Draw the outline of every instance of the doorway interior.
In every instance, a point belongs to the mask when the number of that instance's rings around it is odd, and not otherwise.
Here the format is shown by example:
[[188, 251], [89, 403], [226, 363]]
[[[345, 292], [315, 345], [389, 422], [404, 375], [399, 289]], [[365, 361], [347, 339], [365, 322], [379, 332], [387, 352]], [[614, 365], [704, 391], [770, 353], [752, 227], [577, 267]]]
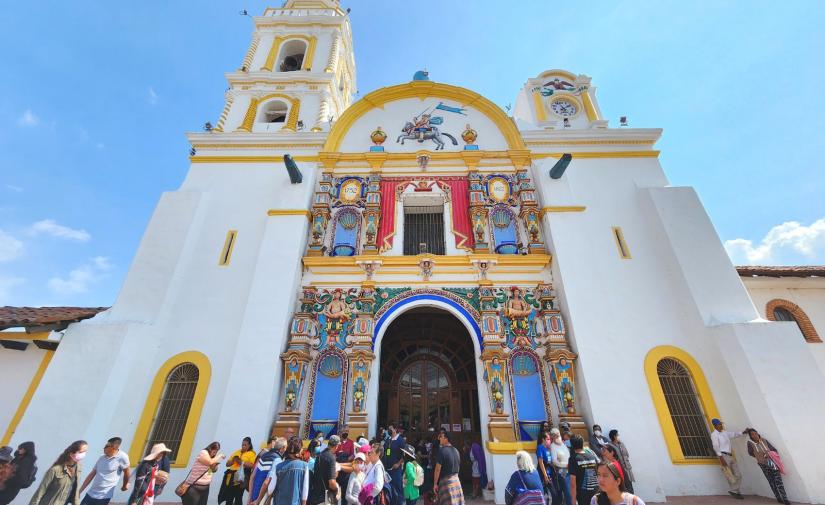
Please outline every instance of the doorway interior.
[[450, 313], [436, 308], [417, 307], [401, 315], [390, 324], [382, 338], [379, 386], [378, 425], [384, 427], [395, 421], [404, 428], [407, 442], [415, 445], [431, 439], [442, 426], [451, 433], [454, 445], [461, 448], [466, 440], [480, 441], [479, 397], [476, 370], [476, 360], [472, 337], [462, 323]]

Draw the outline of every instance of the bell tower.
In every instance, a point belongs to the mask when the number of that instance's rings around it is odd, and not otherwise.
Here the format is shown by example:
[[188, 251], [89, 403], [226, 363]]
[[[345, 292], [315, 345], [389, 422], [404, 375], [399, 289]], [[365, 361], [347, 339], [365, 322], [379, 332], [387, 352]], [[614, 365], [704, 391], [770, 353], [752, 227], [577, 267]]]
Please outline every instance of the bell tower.
[[355, 91], [355, 64], [350, 24], [347, 11], [342, 10], [338, 0], [287, 0], [282, 8], [267, 8], [262, 16], [253, 17], [254, 30], [249, 48], [237, 71], [226, 74], [229, 85], [224, 108], [213, 131], [218, 132], [278, 133], [285, 134], [301, 131], [328, 132], [330, 122], [339, 117], [350, 104]]

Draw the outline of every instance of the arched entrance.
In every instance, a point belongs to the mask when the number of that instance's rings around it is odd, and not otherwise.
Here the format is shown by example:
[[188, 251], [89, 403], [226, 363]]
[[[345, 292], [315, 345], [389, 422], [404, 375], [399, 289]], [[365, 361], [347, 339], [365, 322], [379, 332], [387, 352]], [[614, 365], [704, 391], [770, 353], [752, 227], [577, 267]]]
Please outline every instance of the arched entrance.
[[428, 437], [443, 426], [454, 435], [454, 444], [459, 446], [468, 438], [480, 440], [481, 427], [475, 351], [472, 338], [463, 323], [450, 313], [434, 307], [415, 307], [398, 316], [387, 328], [382, 338], [381, 349], [378, 406], [378, 426], [385, 426], [391, 422], [399, 422], [405, 429], [408, 442], [414, 443], [424, 437]]

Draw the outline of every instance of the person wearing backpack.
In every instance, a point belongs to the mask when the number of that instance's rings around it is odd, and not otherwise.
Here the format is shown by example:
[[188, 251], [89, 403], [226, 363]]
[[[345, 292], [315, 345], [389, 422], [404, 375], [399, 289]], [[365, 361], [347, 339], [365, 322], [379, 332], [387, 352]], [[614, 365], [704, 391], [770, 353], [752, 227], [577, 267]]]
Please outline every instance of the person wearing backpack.
[[408, 445], [401, 449], [405, 463], [404, 462], [403, 494], [406, 501], [406, 505], [415, 505], [420, 496], [419, 487], [423, 484], [424, 478], [423, 468], [419, 465], [415, 458], [415, 450], [412, 445]]
[[13, 501], [21, 489], [29, 488], [35, 481], [37, 472], [35, 448], [35, 443], [28, 441], [20, 444], [10, 464], [13, 470], [11, 477], [4, 483], [4, 487], [0, 492], [0, 505], [7, 505]]
[[536, 468], [533, 463], [531, 456], [524, 450], [516, 452], [517, 469], [512, 475], [505, 489], [505, 501], [506, 505], [544, 505], [545, 502], [543, 494], [543, 483]]
[[598, 488], [597, 466], [599, 462], [592, 452], [584, 450], [584, 443], [582, 438], [579, 434], [575, 434], [570, 437], [572, 453], [569, 461], [568, 472], [570, 479], [571, 499], [579, 505], [589, 505], [592, 497], [596, 492]]

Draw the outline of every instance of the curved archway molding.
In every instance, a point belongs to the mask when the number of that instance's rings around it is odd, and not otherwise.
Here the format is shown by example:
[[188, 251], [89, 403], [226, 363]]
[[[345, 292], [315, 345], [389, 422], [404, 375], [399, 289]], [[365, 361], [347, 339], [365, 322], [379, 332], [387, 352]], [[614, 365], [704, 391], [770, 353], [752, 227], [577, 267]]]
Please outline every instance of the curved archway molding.
[[766, 319], [776, 322], [775, 309], [779, 308], [787, 310], [795, 320], [806, 342], [811, 343], [822, 343], [822, 340], [816, 331], [810, 319], [804, 311], [796, 304], [790, 301], [783, 299], [773, 299], [766, 304]]
[[197, 351], [186, 351], [173, 356], [166, 361], [158, 370], [152, 383], [141, 415], [137, 424], [129, 451], [129, 457], [131, 461], [138, 462], [143, 458], [143, 451], [150, 435], [155, 415], [164, 390], [167, 377], [174, 368], [184, 363], [193, 363], [198, 369], [199, 375], [191, 406], [187, 418], [176, 459], [171, 466], [175, 468], [186, 468], [188, 464], [194, 440], [211, 377], [211, 365], [207, 356]]

